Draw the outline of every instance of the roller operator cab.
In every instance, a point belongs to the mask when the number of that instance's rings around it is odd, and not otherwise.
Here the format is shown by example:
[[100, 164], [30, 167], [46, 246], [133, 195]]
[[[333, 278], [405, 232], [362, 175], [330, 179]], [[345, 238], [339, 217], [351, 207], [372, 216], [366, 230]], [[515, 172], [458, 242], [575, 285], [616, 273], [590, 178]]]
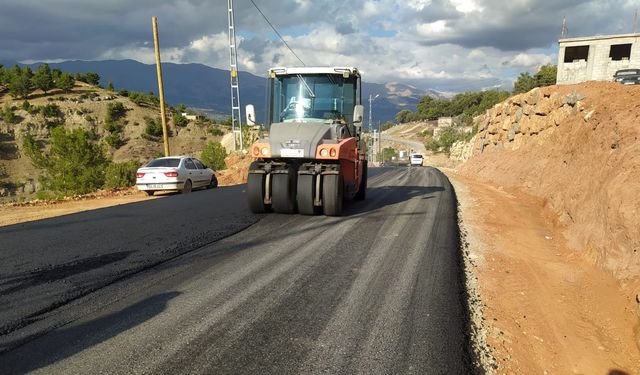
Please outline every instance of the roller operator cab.
[[[297, 68], [274, 68], [269, 71], [269, 81], [268, 136], [257, 141], [248, 150], [255, 159], [249, 168], [247, 189], [250, 209], [254, 212], [298, 213], [311, 215], [323, 213], [330, 216], [341, 216], [344, 199], [364, 200], [367, 183], [367, 165], [365, 144], [361, 136], [363, 109], [361, 102], [361, 78], [357, 69], [350, 67], [301, 67]], [[253, 106], [249, 105], [246, 112], [248, 125], [253, 125], [255, 120]]]

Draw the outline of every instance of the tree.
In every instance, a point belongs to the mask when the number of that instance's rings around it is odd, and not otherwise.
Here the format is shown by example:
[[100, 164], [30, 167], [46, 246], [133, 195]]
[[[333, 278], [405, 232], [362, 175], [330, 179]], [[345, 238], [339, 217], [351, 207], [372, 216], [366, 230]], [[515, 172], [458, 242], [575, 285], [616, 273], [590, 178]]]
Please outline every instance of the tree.
[[181, 114], [182, 113], [186, 113], [187, 111], [187, 107], [184, 103], [180, 103], [176, 106], [175, 111]]
[[22, 69], [19, 66], [15, 65], [9, 73], [9, 90], [10, 94], [16, 98], [27, 99], [29, 95], [32, 90], [31, 80], [32, 74], [30, 68]]
[[33, 77], [32, 81], [35, 88], [42, 90], [45, 94], [54, 87], [54, 84], [52, 74], [48, 64], [43, 64], [38, 67]]
[[172, 116], [173, 122], [176, 127], [184, 127], [188, 125], [189, 121], [187, 118], [183, 117], [181, 113], [177, 111], [173, 111], [175, 112], [172, 112]]
[[61, 90], [65, 92], [70, 92], [73, 88], [75, 83], [75, 79], [68, 73], [64, 72], [64, 74], [63, 72], [55, 83], [56, 87]]
[[202, 152], [200, 157], [204, 164], [209, 166], [214, 170], [221, 170], [226, 169], [226, 165], [224, 160], [227, 155], [226, 149], [218, 142], [208, 142], [205, 146]]
[[557, 72], [557, 66], [552, 64], [541, 66], [538, 72], [534, 76], [534, 78], [538, 87], [548, 86], [556, 84]]
[[514, 84], [514, 94], [517, 94], [527, 92], [531, 90], [537, 86], [535, 78], [531, 74], [527, 72], [522, 72], [517, 79]]
[[87, 83], [91, 85], [96, 86], [98, 85], [100, 81], [100, 77], [97, 73], [93, 72], [89, 72], [85, 73], [78, 73], [75, 78], [79, 81]]
[[108, 81], [107, 88], [107, 90], [111, 92], [115, 91], [115, 89], [113, 85], [112, 81]]
[[384, 131], [389, 129], [396, 125], [388, 120], [387, 122], [383, 123], [380, 128], [380, 131]]
[[109, 163], [102, 145], [91, 143], [86, 133], [80, 129], [76, 129], [69, 131], [62, 127], [55, 127], [51, 132], [50, 150], [46, 152], [43, 151], [30, 133], [25, 134], [23, 145], [25, 153], [31, 160], [34, 166], [45, 171], [40, 179], [44, 188], [60, 195], [82, 194], [97, 190], [103, 186], [105, 179], [105, 170]]
[[410, 110], [406, 109], [398, 112], [395, 117], [396, 122], [401, 123], [406, 123], [412, 120], [413, 114], [414, 113]]

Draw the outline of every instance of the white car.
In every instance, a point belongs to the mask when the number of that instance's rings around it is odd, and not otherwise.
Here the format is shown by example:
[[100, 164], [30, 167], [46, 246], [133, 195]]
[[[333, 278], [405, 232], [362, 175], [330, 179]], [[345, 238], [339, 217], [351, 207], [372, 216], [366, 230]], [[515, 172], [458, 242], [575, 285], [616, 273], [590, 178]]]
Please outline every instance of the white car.
[[179, 191], [183, 193], [189, 193], [192, 189], [199, 188], [212, 188], [217, 186], [217, 179], [212, 169], [207, 167], [198, 159], [187, 156], [175, 156], [155, 159], [137, 170], [136, 177], [136, 185], [139, 190], [144, 191], [149, 195], [153, 195], [157, 191]]
[[410, 165], [413, 166], [422, 166], [423, 164], [423, 156], [420, 154], [412, 154], [410, 157]]

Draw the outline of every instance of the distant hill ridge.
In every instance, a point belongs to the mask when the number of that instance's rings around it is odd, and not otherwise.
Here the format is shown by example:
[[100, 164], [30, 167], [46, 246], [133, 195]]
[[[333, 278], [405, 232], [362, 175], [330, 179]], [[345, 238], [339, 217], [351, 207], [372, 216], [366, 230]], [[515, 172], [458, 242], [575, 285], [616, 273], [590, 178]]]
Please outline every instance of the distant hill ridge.
[[[190, 107], [202, 109], [212, 114], [229, 115], [230, 111], [229, 71], [195, 63], [185, 64], [163, 63], [163, 74], [166, 100], [173, 105], [184, 103]], [[111, 81], [117, 90], [122, 89], [145, 92], [152, 91], [157, 93], [157, 86], [155, 65], [145, 64], [132, 60], [120, 60], [86, 61], [76, 60], [56, 63], [48, 63], [50, 67], [73, 73], [93, 71], [100, 74], [102, 86]], [[422, 90], [412, 86], [399, 83], [378, 84], [365, 82], [363, 86], [363, 105], [368, 106], [368, 95], [381, 95], [375, 100], [372, 111], [374, 123], [392, 121], [396, 113], [403, 109], [414, 110], [421, 98], [427, 95], [437, 98], [443, 95], [433, 90]], [[252, 104], [256, 107], [258, 120], [265, 120], [266, 98], [266, 78], [257, 76], [247, 72], [239, 72], [241, 105]], [[14, 62], [0, 62], [6, 66], [13, 66]], [[27, 64], [34, 69], [41, 63]]]

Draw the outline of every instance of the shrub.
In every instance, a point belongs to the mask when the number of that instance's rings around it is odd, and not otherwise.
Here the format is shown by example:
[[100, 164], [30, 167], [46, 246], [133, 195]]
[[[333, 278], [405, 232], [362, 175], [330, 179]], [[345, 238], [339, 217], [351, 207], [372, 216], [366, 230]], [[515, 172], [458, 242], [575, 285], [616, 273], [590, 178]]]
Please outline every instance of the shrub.
[[135, 175], [139, 165], [136, 161], [125, 161], [127, 162], [112, 163], [107, 167], [105, 177], [105, 187], [110, 188], [118, 188], [129, 187], [135, 185], [136, 178]]
[[127, 110], [122, 102], [111, 102], [113, 103], [108, 103], [107, 108], [107, 118], [111, 118], [111, 119], [116, 121], [125, 116]]
[[16, 124], [20, 122], [20, 117], [15, 114], [13, 108], [11, 107], [7, 104], [4, 108], [0, 110], [1, 116], [3, 121], [8, 124]]
[[224, 134], [224, 132], [220, 129], [217, 127], [212, 127], [209, 129], [209, 133], [214, 136], [223, 136]]
[[109, 163], [103, 147], [90, 141], [86, 133], [80, 129], [68, 131], [62, 127], [57, 127], [51, 130], [50, 148], [47, 152], [43, 151], [30, 133], [26, 134], [23, 141], [23, 148], [25, 153], [31, 160], [35, 167], [44, 170], [44, 174], [40, 179], [45, 189], [61, 195], [82, 194], [94, 191], [103, 186], [105, 177], [105, 170]]
[[144, 133], [147, 135], [154, 137], [161, 137], [163, 134], [162, 125], [160, 119], [153, 119], [149, 117], [145, 117], [145, 124], [146, 124]]
[[48, 104], [41, 107], [40, 112], [45, 118], [60, 118], [64, 117], [64, 116], [58, 105], [54, 104]]
[[173, 112], [172, 115], [174, 125], [178, 127], [184, 127], [188, 125], [189, 121], [189, 120], [181, 115], [181, 113], [177, 112]]
[[219, 170], [226, 169], [226, 165], [224, 161], [227, 155], [226, 149], [218, 142], [208, 142], [201, 153], [200, 157], [203, 163], [208, 166], [215, 170]]
[[[428, 150], [435, 152], [442, 152], [449, 153], [451, 147], [455, 142], [460, 141], [468, 141], [472, 138], [475, 133], [473, 131], [470, 133], [466, 133], [463, 131], [454, 127], [451, 127], [446, 129], [441, 133], [437, 139], [433, 139], [426, 143], [425, 146]], [[474, 128], [477, 133], [477, 127], [474, 127]]]
[[119, 132], [114, 132], [104, 138], [105, 142], [110, 146], [116, 149], [118, 149], [123, 146], [126, 142], [122, 136], [123, 135]]

